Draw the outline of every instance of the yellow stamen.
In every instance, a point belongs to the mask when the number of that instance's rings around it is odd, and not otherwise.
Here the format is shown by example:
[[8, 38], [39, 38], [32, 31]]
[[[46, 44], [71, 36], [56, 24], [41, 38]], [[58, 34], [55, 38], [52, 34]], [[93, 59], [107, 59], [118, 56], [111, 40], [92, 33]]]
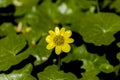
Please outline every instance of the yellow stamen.
[[64, 37], [60, 35], [56, 35], [53, 39], [54, 43], [58, 46], [62, 45], [63, 43], [64, 45]]

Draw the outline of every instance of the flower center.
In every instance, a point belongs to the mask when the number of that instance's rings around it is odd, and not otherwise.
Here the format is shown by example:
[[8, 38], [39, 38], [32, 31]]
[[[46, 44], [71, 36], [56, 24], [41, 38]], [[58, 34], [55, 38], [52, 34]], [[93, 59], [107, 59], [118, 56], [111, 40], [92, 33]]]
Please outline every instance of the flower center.
[[56, 35], [58, 36], [55, 36], [53, 40], [56, 45], [58, 45], [58, 46], [63, 44], [64, 42], [64, 37], [60, 35]]

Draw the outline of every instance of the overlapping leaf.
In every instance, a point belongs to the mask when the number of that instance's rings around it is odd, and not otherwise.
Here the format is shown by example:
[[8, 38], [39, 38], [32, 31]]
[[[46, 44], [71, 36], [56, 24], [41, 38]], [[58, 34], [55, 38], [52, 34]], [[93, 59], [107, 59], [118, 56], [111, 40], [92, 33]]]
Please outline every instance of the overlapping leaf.
[[[87, 14], [83, 15], [84, 17], [83, 19], [81, 16], [81, 19], [79, 19], [79, 23], [73, 23], [72, 29], [80, 33], [85, 41], [89, 43], [94, 43], [94, 44], [99, 46], [102, 45], [108, 45], [114, 41], [115, 40], [114, 36], [115, 32], [116, 34], [120, 29], [119, 25], [120, 26], [119, 22], [120, 24], [120, 17], [115, 14], [111, 13], [100, 13], [96, 14]], [[78, 21], [74, 21], [77, 22], [78, 22]]]
[[[10, 13], [15, 16], [15, 22], [19, 23], [20, 21], [22, 24], [20, 32], [21, 34], [18, 35], [17, 36], [12, 24], [6, 23], [2, 24], [0, 28], [0, 59], [0, 71], [5, 71], [9, 69], [10, 67], [19, 63], [30, 55], [34, 56], [36, 59], [35, 63], [34, 61], [34, 66], [39, 65], [46, 61], [49, 57], [51, 53], [51, 51], [46, 50], [46, 45], [45, 38], [47, 33], [50, 29], [54, 29], [55, 26], [59, 26], [59, 24], [63, 26], [69, 26], [69, 29], [79, 33], [83, 38], [85, 42], [92, 43], [99, 46], [104, 45], [108, 45], [114, 41], [115, 40], [114, 35], [116, 32], [120, 31], [119, 22], [120, 24], [120, 18], [118, 15], [111, 13], [102, 13], [92, 14], [95, 10], [96, 4], [96, 0], [0, 0], [0, 7], [6, 7], [12, 4], [15, 6], [15, 10], [14, 14]], [[106, 56], [98, 56], [97, 53], [95, 54], [87, 52], [85, 46], [77, 47], [74, 46], [72, 52], [62, 59], [62, 61], [67, 63], [73, 60], [78, 60], [83, 61], [83, 64], [81, 68], [82, 68], [86, 69], [84, 73], [82, 73], [82, 78], [79, 80], [99, 80], [97, 76], [96, 75], [102, 71], [102, 72], [109, 73], [113, 71], [114, 69], [112, 65], [111, 66], [105, 57]], [[57, 66], [53, 65], [52, 66], [48, 66], [43, 72], [38, 73], [38, 76], [40, 80], [51, 80], [49, 79], [56, 80], [77, 80], [76, 76], [71, 73], [67, 73], [58, 70]], [[17, 70], [9, 74], [0, 74], [0, 79], [2, 80], [6, 79], [13, 80], [36, 80], [33, 76], [29, 75], [31, 74], [32, 67], [31, 63], [24, 68], [20, 70]], [[111, 9], [116, 9], [118, 13], [120, 11], [119, 6], [119, 0], [115, 0], [110, 6]], [[104, 7], [112, 2], [112, 0], [105, 0], [103, 5], [101, 4], [100, 3], [100, 7], [104, 8]], [[114, 68], [117, 76], [119, 74], [118, 72], [120, 68], [120, 64]], [[120, 59], [120, 54], [119, 52], [116, 56], [119, 61]], [[28, 48], [26, 48], [26, 41], [28, 41]], [[19, 29], [19, 24], [18, 27]]]
[[24, 38], [22, 36], [18, 36], [16, 35], [14, 30], [13, 27], [12, 28], [10, 24], [3, 24], [0, 29], [5, 32], [6, 36], [5, 34], [6, 37], [1, 39], [0, 42], [0, 50], [1, 48], [0, 53], [0, 60], [1, 58], [0, 63], [1, 67], [0, 65], [0, 72], [2, 70], [3, 71], [8, 69], [9, 67], [18, 63], [24, 59], [28, 56], [27, 53], [23, 53], [17, 54], [22, 51], [22, 49], [26, 46], [26, 42]]
[[120, 0], [115, 0], [115, 2], [114, 0], [110, 6], [111, 9], [114, 9], [118, 12], [120, 12], [120, 7], [119, 9], [120, 5], [119, 2], [120, 4]]
[[32, 46], [29, 51], [30, 54], [31, 52], [31, 56], [32, 55], [36, 58], [36, 62], [35, 60], [34, 65], [39, 65], [48, 60], [49, 56], [50, 56], [52, 51], [47, 50], [46, 47], [47, 43], [45, 42], [45, 38], [42, 38], [38, 44], [39, 45]]
[[67, 63], [71, 61], [72, 60], [82, 60], [83, 62], [83, 66], [80, 68], [84, 68], [86, 71], [83, 73], [82, 74], [83, 78], [82, 76], [81, 80], [88, 80], [88, 78], [91, 80], [93, 79], [98, 80], [98, 78], [96, 76], [98, 73], [102, 71], [103, 72], [108, 73], [114, 71], [114, 67], [111, 65], [109, 63], [105, 57], [106, 56], [98, 56], [97, 54], [93, 54], [88, 52], [87, 51], [84, 45], [83, 46], [76, 48], [74, 48], [73, 53], [69, 54], [69, 55], [61, 61], [66, 62], [67, 62]]
[[36, 80], [31, 74], [32, 69], [32, 65], [30, 64], [27, 65], [23, 68], [19, 70], [14, 70], [12, 73], [8, 74], [3, 74], [5, 73], [1, 74], [0, 75], [0, 80]]

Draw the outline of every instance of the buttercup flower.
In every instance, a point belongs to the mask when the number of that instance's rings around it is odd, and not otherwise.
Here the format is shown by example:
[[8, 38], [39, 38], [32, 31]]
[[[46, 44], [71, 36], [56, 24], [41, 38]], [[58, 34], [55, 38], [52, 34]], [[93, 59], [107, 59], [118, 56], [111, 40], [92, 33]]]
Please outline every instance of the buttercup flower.
[[50, 50], [54, 48], [55, 48], [55, 52], [58, 56], [62, 51], [67, 53], [68, 52], [72, 49], [71, 48], [69, 44], [69, 43], [73, 43], [74, 41], [75, 40], [69, 37], [73, 34], [72, 33], [70, 30], [65, 31], [65, 28], [63, 28], [59, 29], [59, 27], [55, 27], [55, 31], [51, 30], [49, 30], [49, 34], [46, 38], [46, 42], [49, 44], [45, 47], [49, 50]]

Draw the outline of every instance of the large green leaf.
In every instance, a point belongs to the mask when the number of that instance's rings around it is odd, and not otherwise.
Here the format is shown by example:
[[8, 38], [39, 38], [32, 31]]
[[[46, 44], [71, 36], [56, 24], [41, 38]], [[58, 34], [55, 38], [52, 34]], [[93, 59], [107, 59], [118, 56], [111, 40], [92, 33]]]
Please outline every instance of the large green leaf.
[[36, 80], [31, 74], [32, 69], [32, 65], [30, 64], [27, 65], [23, 68], [19, 70], [15, 70], [11, 73], [7, 74], [2, 73], [4, 74], [0, 74], [0, 80]]
[[114, 71], [114, 67], [111, 65], [110, 65], [108, 61], [105, 57], [106, 56], [100, 56], [96, 54], [94, 54], [87, 52], [87, 51], [84, 45], [80, 46], [82, 47], [77, 47], [75, 48], [74, 46], [73, 52], [64, 58], [63, 57], [62, 62], [67, 62], [67, 63], [71, 61], [72, 60], [79, 60], [83, 61], [83, 64], [81, 68], [84, 68], [85, 70], [84, 74], [83, 72], [82, 74], [83, 78], [82, 76], [81, 80], [90, 80], [88, 79], [93, 80], [98, 80], [97, 76], [96, 75], [102, 71], [102, 72], [109, 73], [113, 71]]
[[0, 60], [1, 58], [0, 63], [0, 72], [2, 70], [3, 71], [8, 69], [9, 67], [18, 63], [22, 60], [26, 58], [28, 55], [27, 54], [29, 53], [18, 53], [21, 52], [24, 47], [26, 46], [26, 42], [23, 37], [15, 35], [10, 36], [12, 35], [8, 36], [0, 40]]
[[64, 73], [63, 71], [59, 71], [57, 66], [55, 65], [51, 65], [53, 66], [49, 66], [46, 68], [45, 69], [43, 72], [38, 73], [39, 80], [78, 80], [75, 75], [74, 75], [71, 73]]
[[120, 26], [119, 28], [120, 24], [119, 25], [120, 21], [120, 17], [115, 14], [111, 13], [100, 13], [96, 14], [87, 14], [83, 15], [84, 17], [83, 19], [81, 14], [81, 19], [76, 20], [78, 19], [74, 20], [74, 21], [72, 25], [72, 30], [79, 32], [82, 36], [84, 40], [85, 41], [89, 43], [94, 43], [94, 44], [99, 46], [102, 45], [108, 45], [114, 41], [115, 40], [114, 35], [114, 34], [120, 30]]

